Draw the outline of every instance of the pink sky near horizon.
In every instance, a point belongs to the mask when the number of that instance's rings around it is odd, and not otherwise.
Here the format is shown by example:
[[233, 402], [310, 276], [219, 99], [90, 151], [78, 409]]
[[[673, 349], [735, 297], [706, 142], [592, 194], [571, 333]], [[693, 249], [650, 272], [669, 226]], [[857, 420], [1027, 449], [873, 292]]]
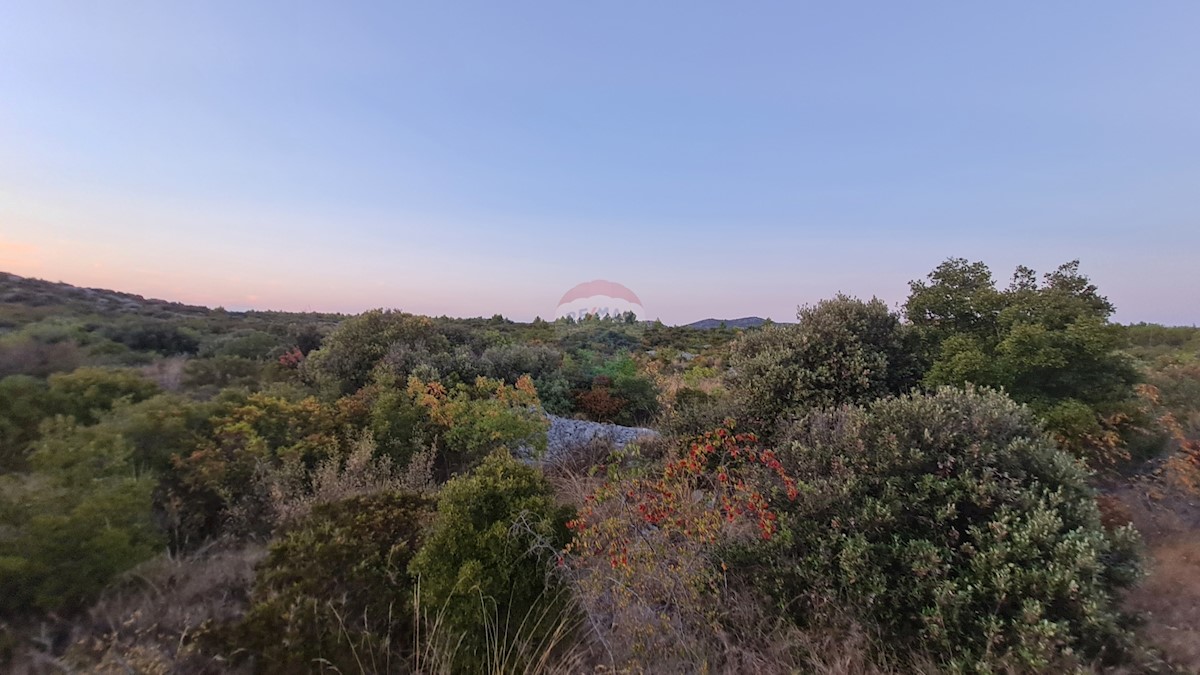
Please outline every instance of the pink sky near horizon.
[[243, 309], [355, 313], [382, 306], [428, 315], [489, 316], [498, 313], [520, 321], [553, 317], [561, 295], [578, 283], [600, 278], [622, 283], [641, 298], [647, 318], [678, 325], [706, 318], [768, 317], [782, 322], [794, 319], [796, 307], [842, 292], [866, 298], [878, 296], [897, 308], [907, 296], [908, 280], [921, 278], [948, 256], [988, 262], [999, 285], [1005, 284], [1018, 263], [1045, 272], [1068, 260], [1081, 257], [1083, 270], [1117, 306], [1117, 321], [1193, 325], [1200, 317], [1200, 308], [1178, 304], [1176, 281], [1196, 275], [1185, 247], [1146, 250], [1134, 229], [1082, 240], [1072, 235], [1043, 234], [1037, 247], [1014, 249], [1011, 230], [912, 233], [902, 239], [852, 236], [832, 228], [795, 237], [732, 238], [716, 243], [702, 237], [679, 239], [647, 231], [642, 244], [630, 245], [604, 227], [585, 222], [557, 240], [500, 248], [502, 240], [520, 236], [507, 226], [358, 214], [339, 219], [271, 206], [170, 200], [158, 196], [119, 199], [82, 190], [33, 184], [26, 180], [19, 191], [0, 186], [0, 271], [198, 305]]
[[[293, 267], [275, 277], [238, 273], [235, 269], [205, 266], [202, 258], [171, 263], [140, 252], [118, 252], [98, 244], [58, 239], [49, 242], [33, 243], [0, 235], [0, 271], [87, 287], [109, 289], [141, 295], [145, 297], [234, 310], [254, 309], [305, 312], [356, 313], [377, 307], [394, 308], [426, 315], [489, 316], [498, 312], [516, 320], [529, 321], [535, 316], [552, 319], [558, 298], [571, 286], [542, 288], [527, 284], [516, 294], [506, 285], [478, 285], [464, 279], [455, 284], [425, 284], [408, 280], [374, 281], [370, 275], [355, 275], [352, 270], [313, 271], [297, 276]], [[795, 306], [833, 295], [828, 283], [822, 295], [807, 298], [799, 286], [789, 300], [776, 300], [773, 304], [783, 311], [764, 311], [761, 295], [757, 303], [742, 305], [734, 298], [686, 294], [674, 297], [675, 311], [655, 311], [662, 300], [661, 294], [629, 286], [646, 299], [647, 318], [661, 318], [670, 324], [686, 323], [704, 318], [735, 318], [751, 315], [769, 316], [780, 321], [792, 320]], [[1156, 320], [1129, 309], [1129, 289], [1106, 287], [1101, 281], [1100, 288], [1118, 304], [1117, 320], [1128, 322]], [[902, 302], [906, 287], [888, 295], [876, 293], [894, 307]], [[1008, 277], [1000, 267], [992, 266], [999, 284]], [[836, 288], [843, 289], [852, 278], [843, 276]], [[1168, 318], [1162, 323], [1188, 324], [1188, 320], [1172, 321]], [[869, 298], [870, 291], [851, 293]]]

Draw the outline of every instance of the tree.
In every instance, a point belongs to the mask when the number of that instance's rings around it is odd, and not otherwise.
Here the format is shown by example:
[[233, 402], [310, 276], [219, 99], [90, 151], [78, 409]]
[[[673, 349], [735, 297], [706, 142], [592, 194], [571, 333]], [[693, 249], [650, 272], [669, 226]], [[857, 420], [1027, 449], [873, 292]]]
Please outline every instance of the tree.
[[951, 259], [929, 275], [930, 283], [912, 282], [913, 291], [905, 308], [911, 321], [921, 333], [933, 364], [924, 378], [927, 386], [974, 384], [1005, 389], [1015, 400], [1028, 404], [1043, 416], [1065, 447], [1096, 461], [1111, 461], [1121, 441], [1121, 425], [1126, 421], [1137, 375], [1130, 362], [1118, 352], [1123, 339], [1120, 329], [1108, 322], [1114, 307], [1080, 271], [1078, 261], [1065, 263], [1038, 282], [1035, 271], [1019, 266], [1008, 289], [998, 292], [985, 265]]
[[982, 261], [972, 263], [962, 258], [952, 258], [944, 262], [928, 275], [927, 281], [910, 281], [911, 292], [905, 308], [908, 321], [936, 344], [953, 335], [967, 335], [984, 339], [994, 335], [1002, 299], [996, 288], [990, 271]]

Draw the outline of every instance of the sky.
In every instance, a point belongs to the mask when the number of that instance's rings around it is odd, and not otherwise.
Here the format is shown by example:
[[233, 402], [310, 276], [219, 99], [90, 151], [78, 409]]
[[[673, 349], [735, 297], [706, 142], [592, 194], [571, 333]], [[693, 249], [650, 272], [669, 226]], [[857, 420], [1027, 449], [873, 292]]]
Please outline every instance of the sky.
[[563, 293], [580, 282], [605, 278], [634, 290], [649, 316], [671, 323], [755, 315], [789, 321], [798, 307], [841, 292], [902, 304], [909, 285], [950, 256], [986, 261], [1002, 286], [1019, 263], [1044, 272], [1074, 258], [1118, 308], [1116, 320], [1193, 325], [1200, 316], [1200, 2], [1058, 2], [531, 2], [60, 2], [7, 3], [0, 19], [0, 271], [211, 306], [349, 312], [384, 306], [433, 315], [550, 317]]

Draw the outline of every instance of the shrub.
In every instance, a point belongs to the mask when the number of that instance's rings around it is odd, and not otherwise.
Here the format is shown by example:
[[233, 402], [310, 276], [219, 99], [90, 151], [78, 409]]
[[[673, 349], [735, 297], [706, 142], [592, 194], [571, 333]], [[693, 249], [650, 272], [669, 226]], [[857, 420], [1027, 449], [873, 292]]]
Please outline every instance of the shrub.
[[5, 569], [0, 570], [0, 597], [4, 598], [2, 609], [6, 614], [24, 611], [34, 607], [43, 611], [71, 613], [85, 608], [116, 575], [153, 556], [158, 550], [160, 540], [150, 517], [152, 479], [128, 477], [106, 480], [71, 499], [35, 502], [38, 511], [20, 527], [18, 535], [0, 546], [0, 558]]
[[66, 374], [54, 374], [49, 379], [49, 391], [56, 404], [57, 412], [68, 415], [85, 424], [95, 423], [100, 415], [111, 408], [118, 401], [138, 402], [149, 398], [160, 392], [159, 387], [136, 371], [128, 370], [85, 367]]
[[429, 353], [447, 351], [448, 345], [446, 339], [438, 333], [430, 319], [400, 312], [373, 310], [346, 320], [323, 341], [321, 348], [309, 353], [304, 365], [304, 372], [326, 390], [343, 394], [351, 393], [368, 383], [372, 370], [398, 344]]
[[185, 455], [195, 448], [210, 431], [210, 416], [214, 411], [214, 405], [196, 402], [178, 395], [161, 394], [137, 403], [118, 402], [111, 411], [99, 418], [98, 425], [119, 433], [131, 446], [130, 464], [137, 470], [167, 471], [171, 465], [171, 458], [176, 455]]
[[264, 365], [259, 361], [236, 356], [219, 356], [210, 358], [188, 360], [184, 368], [184, 384], [190, 387], [201, 387], [208, 386], [220, 388], [237, 386], [255, 387], [261, 379]]
[[303, 324], [294, 324], [289, 326], [288, 333], [289, 341], [305, 356], [317, 349], [319, 349], [324, 339], [321, 329], [316, 325], [309, 323]]
[[501, 623], [515, 629], [509, 637], [515, 641], [538, 641], [557, 626], [562, 599], [557, 582], [551, 576], [550, 559], [566, 542], [569, 510], [556, 504], [552, 489], [540, 472], [502, 452], [490, 455], [472, 474], [451, 480], [443, 487], [438, 502], [438, 513], [433, 530], [412, 563], [410, 572], [421, 577], [423, 601], [442, 612], [448, 629], [463, 637], [456, 658], [463, 672], [480, 670], [489, 650], [486, 627], [498, 617]]
[[37, 437], [38, 427], [42, 420], [53, 413], [53, 408], [48, 390], [44, 382], [28, 376], [16, 375], [0, 379], [0, 472], [22, 468], [25, 463], [25, 454], [29, 443]]
[[133, 350], [156, 352], [166, 356], [197, 353], [200, 346], [199, 338], [195, 332], [171, 322], [151, 319], [137, 319], [131, 318], [105, 328], [104, 333], [109, 339], [125, 345]]
[[76, 342], [61, 342], [45, 343], [19, 335], [0, 338], [0, 377], [15, 375], [26, 375], [38, 377], [44, 377], [56, 372], [69, 372], [84, 363], [84, 355]]
[[335, 669], [345, 672], [363, 672], [363, 663], [374, 664], [372, 671], [384, 671], [393, 653], [406, 649], [413, 641], [413, 581], [405, 570], [421, 542], [434, 506], [429, 499], [402, 492], [389, 492], [317, 505], [311, 515], [271, 545], [268, 555], [257, 570], [250, 608], [244, 620], [229, 633], [232, 644], [249, 652], [260, 671], [271, 673], [317, 672]]
[[480, 365], [488, 376], [514, 384], [523, 374], [537, 379], [553, 373], [560, 367], [563, 356], [558, 350], [542, 345], [511, 344], [488, 347], [479, 358]]
[[249, 329], [236, 331], [218, 338], [200, 352], [201, 356], [210, 357], [230, 357], [254, 360], [262, 360], [268, 357], [272, 352], [285, 346], [283, 338], [258, 330]]
[[569, 415], [573, 408], [571, 397], [571, 389], [569, 381], [558, 372], [533, 379], [538, 397], [547, 412], [556, 415]]
[[70, 418], [54, 419], [45, 439], [37, 442], [29, 458], [32, 474], [0, 476], [0, 573], [0, 613], [11, 616], [35, 609], [70, 613], [84, 608], [115, 575], [154, 555], [161, 541], [151, 518], [152, 477], [135, 474], [131, 463], [132, 447], [119, 433], [98, 427], [78, 428]]
[[390, 458], [398, 466], [404, 466], [419, 449], [419, 437], [428, 424], [428, 418], [425, 409], [416, 404], [412, 395], [403, 388], [398, 388], [390, 376], [381, 376], [375, 384], [363, 389], [369, 392], [371, 400], [368, 425], [379, 451]]
[[267, 534], [271, 528], [269, 501], [261, 475], [288, 460], [309, 470], [327, 457], [340, 454], [343, 441], [336, 408], [311, 398], [294, 401], [264, 393], [256, 393], [228, 406], [210, 419], [211, 428], [190, 453], [173, 456], [170, 470], [165, 474], [158, 501], [176, 547], [196, 544], [231, 529], [237, 534]]
[[598, 376], [594, 379], [591, 389], [579, 392], [575, 396], [577, 408], [591, 420], [601, 422], [613, 422], [625, 407], [626, 401], [618, 396], [613, 390], [611, 379], [605, 376]]
[[[683, 388], [676, 392], [673, 402], [660, 418], [660, 429], [679, 438], [692, 438], [722, 425], [726, 419], [742, 420], [751, 418], [743, 400], [720, 389], [710, 393], [699, 389]], [[743, 424], [742, 428], [748, 431], [757, 431], [752, 424]]]
[[500, 381], [480, 377], [471, 385], [461, 384], [448, 388], [435, 381], [424, 381], [413, 375], [408, 382], [408, 394], [430, 419], [424, 431], [429, 445], [437, 448], [448, 473], [471, 468], [493, 451], [502, 448], [513, 450], [524, 449], [539, 455], [546, 447], [548, 422], [538, 409], [538, 398], [531, 379], [524, 375], [511, 387]]
[[731, 621], [730, 594], [719, 547], [737, 542], [770, 541], [778, 532], [778, 517], [769, 496], [777, 492], [783, 499], [795, 499], [797, 486], [772, 451], [759, 447], [756, 435], [736, 432], [729, 420], [726, 425], [691, 440], [684, 453], [661, 466], [647, 466], [639, 462], [640, 449], [633, 447], [609, 457], [604, 481], [584, 499], [578, 517], [567, 524], [576, 535], [564, 552], [564, 567], [569, 573], [575, 595], [591, 625], [606, 627], [601, 638], [620, 669], [658, 671], [664, 662], [709, 662], [714, 634], [724, 634]]
[[784, 463], [806, 486], [789, 512], [768, 573], [752, 558], [742, 571], [760, 576], [793, 618], [803, 623], [820, 616], [822, 605], [847, 608], [865, 623], [877, 626], [896, 649], [942, 655], [948, 668], [970, 671], [1061, 669], [1120, 657], [1127, 638], [1114, 605], [1114, 592], [1137, 576], [1131, 527], [1106, 533], [1085, 473], [1040, 430], [1028, 411], [998, 393], [944, 388], [932, 394], [885, 399], [869, 405], [813, 414], [790, 432], [795, 441], [784, 453]]
[[315, 505], [345, 500], [349, 498], [385, 492], [427, 493], [431, 490], [430, 469], [431, 453], [424, 452], [416, 454], [404, 471], [398, 470], [389, 455], [377, 455], [375, 442], [369, 433], [364, 432], [350, 452], [344, 457], [330, 457], [320, 462], [314, 470], [308, 471], [297, 461], [286, 461], [276, 468], [263, 472], [261, 477], [270, 495], [270, 508], [276, 527], [289, 524], [306, 516]]
[[612, 388], [617, 398], [624, 402], [614, 421], [620, 424], [630, 426], [644, 424], [651, 420], [659, 412], [658, 391], [653, 380], [645, 376], [620, 374], [613, 379]]
[[798, 310], [799, 323], [789, 326], [766, 326], [761, 330], [747, 333], [733, 343], [730, 360], [732, 390], [750, 406], [753, 415], [772, 421], [781, 415], [795, 415], [813, 407], [863, 402], [910, 389], [919, 379], [914, 345], [898, 317], [890, 312], [883, 301], [876, 299], [866, 302], [843, 295]]
[[[216, 627], [240, 621], [247, 610], [255, 566], [265, 556], [265, 546], [253, 544], [239, 547], [213, 547], [193, 556], [158, 556], [140, 565], [108, 588], [86, 614], [77, 620], [71, 630], [73, 643], [59, 660], [60, 669], [104, 675], [123, 673], [168, 673], [189, 674], [212, 673], [221, 663], [229, 673], [227, 662], [222, 656], [204, 650], [211, 646], [205, 635]], [[13, 671], [27, 673], [17, 664]]]

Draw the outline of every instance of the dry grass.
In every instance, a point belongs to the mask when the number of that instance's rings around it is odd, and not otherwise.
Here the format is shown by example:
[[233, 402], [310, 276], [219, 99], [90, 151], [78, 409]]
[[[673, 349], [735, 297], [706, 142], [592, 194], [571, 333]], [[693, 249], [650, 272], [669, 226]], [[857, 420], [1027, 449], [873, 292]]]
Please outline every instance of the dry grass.
[[432, 476], [435, 451], [427, 450], [415, 454], [404, 469], [395, 468], [389, 456], [376, 456], [376, 446], [371, 436], [364, 432], [346, 458], [330, 457], [319, 464], [310, 476], [298, 460], [264, 471], [259, 478], [267, 495], [275, 527], [302, 519], [318, 504], [341, 501], [352, 497], [402, 490], [426, 494], [434, 488]]
[[[563, 675], [588, 671], [588, 647], [577, 641], [578, 617], [569, 604], [544, 603], [544, 607], [557, 606], [556, 610], [532, 611], [524, 617], [501, 616], [490, 598], [480, 596], [480, 629], [486, 635], [481, 675]], [[352, 650], [356, 665], [348, 671], [360, 675], [383, 675], [400, 672], [415, 675], [452, 675], [459, 670], [455, 660], [463, 637], [450, 631], [445, 622], [446, 605], [432, 608], [423, 603], [419, 578], [413, 593], [413, 625], [415, 629], [411, 635], [384, 635], [363, 631], [352, 625], [353, 618], [341, 615], [331, 606], [343, 638]], [[315, 664], [321, 672], [346, 673], [327, 661]], [[544, 636], [532, 639], [533, 634]]]
[[236, 620], [246, 611], [255, 565], [264, 556], [265, 548], [253, 544], [230, 547], [213, 546], [186, 557], [161, 556], [132, 570], [72, 627], [65, 655], [52, 655], [43, 650], [28, 651], [12, 665], [14, 673], [178, 673], [183, 675], [233, 672], [229, 664], [200, 651], [196, 638], [206, 627]]
[[179, 390], [182, 384], [185, 369], [188, 359], [184, 357], [168, 357], [157, 360], [153, 363], [142, 368], [141, 372], [146, 378], [156, 383], [164, 390], [170, 392], [175, 392]]

